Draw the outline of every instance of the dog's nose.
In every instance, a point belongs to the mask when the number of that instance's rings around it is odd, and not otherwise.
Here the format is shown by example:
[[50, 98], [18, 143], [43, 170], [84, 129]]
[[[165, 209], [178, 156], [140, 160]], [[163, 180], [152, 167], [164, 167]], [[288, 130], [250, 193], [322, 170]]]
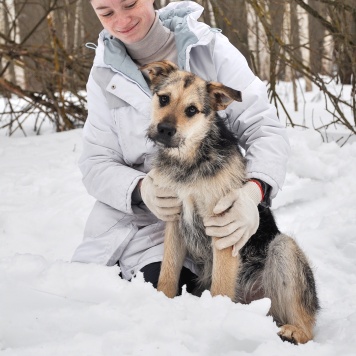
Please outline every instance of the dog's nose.
[[167, 123], [161, 123], [157, 125], [157, 129], [159, 134], [166, 137], [167, 138], [174, 136], [176, 132], [176, 128], [171, 124]]

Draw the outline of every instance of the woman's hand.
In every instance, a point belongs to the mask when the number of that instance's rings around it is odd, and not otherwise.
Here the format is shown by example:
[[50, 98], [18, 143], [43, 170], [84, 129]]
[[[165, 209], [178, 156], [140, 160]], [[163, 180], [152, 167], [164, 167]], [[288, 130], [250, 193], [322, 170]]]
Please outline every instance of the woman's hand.
[[164, 221], [174, 221], [179, 219], [180, 211], [181, 213], [182, 203], [179, 199], [174, 191], [170, 189], [160, 187], [155, 181], [155, 177], [152, 171], [147, 174], [145, 178], [140, 181], [140, 190], [142, 199], [145, 204], [156, 217]]
[[259, 214], [257, 206], [262, 201], [262, 195], [260, 187], [254, 182], [250, 181], [245, 184], [242, 188], [233, 191], [228, 194], [219, 200], [213, 211], [215, 215], [204, 220], [204, 224], [206, 228], [206, 233], [208, 236], [221, 238], [215, 242], [215, 247], [220, 250], [228, 247], [233, 246], [232, 256], [237, 256], [238, 252], [246, 243], [253, 234], [257, 231], [259, 224]]

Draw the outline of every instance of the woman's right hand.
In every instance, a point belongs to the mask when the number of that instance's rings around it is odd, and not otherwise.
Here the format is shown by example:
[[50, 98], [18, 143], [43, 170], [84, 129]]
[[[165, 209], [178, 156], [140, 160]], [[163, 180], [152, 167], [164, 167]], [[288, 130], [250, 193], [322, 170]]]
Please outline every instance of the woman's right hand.
[[179, 199], [176, 194], [173, 190], [161, 187], [155, 183], [154, 173], [152, 171], [147, 174], [145, 178], [140, 181], [139, 184], [142, 200], [145, 204], [156, 217], [163, 221], [175, 221], [179, 219], [180, 214], [182, 207], [182, 203]]

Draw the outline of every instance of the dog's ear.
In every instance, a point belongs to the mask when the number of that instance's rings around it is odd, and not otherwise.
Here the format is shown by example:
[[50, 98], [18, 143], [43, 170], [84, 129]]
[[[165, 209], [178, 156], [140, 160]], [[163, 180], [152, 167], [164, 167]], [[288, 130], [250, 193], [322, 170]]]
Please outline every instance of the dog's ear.
[[220, 83], [216, 82], [209, 82], [207, 85], [207, 90], [210, 96], [211, 101], [213, 105], [213, 109], [217, 111], [220, 110], [224, 110], [228, 105], [234, 101], [242, 102], [242, 96], [240, 91], [235, 90]]
[[177, 65], [176, 65], [172, 62], [168, 60], [162, 60], [164, 61], [159, 61], [150, 63], [141, 67], [140, 68], [141, 71], [147, 74], [150, 81], [150, 85], [151, 89], [152, 89], [171, 73], [178, 70], [179, 69]]

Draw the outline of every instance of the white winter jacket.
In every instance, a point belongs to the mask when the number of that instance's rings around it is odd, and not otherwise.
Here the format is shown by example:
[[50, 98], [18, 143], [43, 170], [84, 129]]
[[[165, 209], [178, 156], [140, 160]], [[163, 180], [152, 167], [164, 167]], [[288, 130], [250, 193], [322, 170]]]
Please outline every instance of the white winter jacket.
[[[151, 93], [141, 73], [126, 52], [124, 45], [104, 30], [99, 36], [94, 63], [87, 85], [88, 105], [88, 116], [83, 132], [83, 151], [79, 164], [86, 189], [97, 201], [90, 215], [85, 229], [83, 242], [77, 249], [73, 257], [73, 261], [113, 265], [119, 260], [123, 277], [129, 279], [140, 269], [150, 263], [162, 260], [164, 223], [160, 221], [141, 203], [135, 204], [130, 197], [139, 180], [150, 170], [152, 154], [156, 151], [151, 142], [146, 139], [146, 133], [150, 120], [150, 109]], [[197, 21], [204, 9], [195, 2], [187, 2], [172, 3], [158, 11], [162, 24], [174, 32], [178, 56], [178, 65], [183, 69], [197, 74], [207, 80], [215, 80], [242, 92], [243, 101], [231, 104], [225, 111], [221, 112], [231, 130], [236, 133], [246, 154], [248, 176], [265, 180], [272, 188], [272, 198], [282, 186], [285, 177], [289, 146], [285, 130], [278, 121], [275, 108], [269, 103], [266, 87], [250, 70], [245, 59], [220, 31]], [[187, 258], [184, 265], [195, 272], [194, 264]]]

